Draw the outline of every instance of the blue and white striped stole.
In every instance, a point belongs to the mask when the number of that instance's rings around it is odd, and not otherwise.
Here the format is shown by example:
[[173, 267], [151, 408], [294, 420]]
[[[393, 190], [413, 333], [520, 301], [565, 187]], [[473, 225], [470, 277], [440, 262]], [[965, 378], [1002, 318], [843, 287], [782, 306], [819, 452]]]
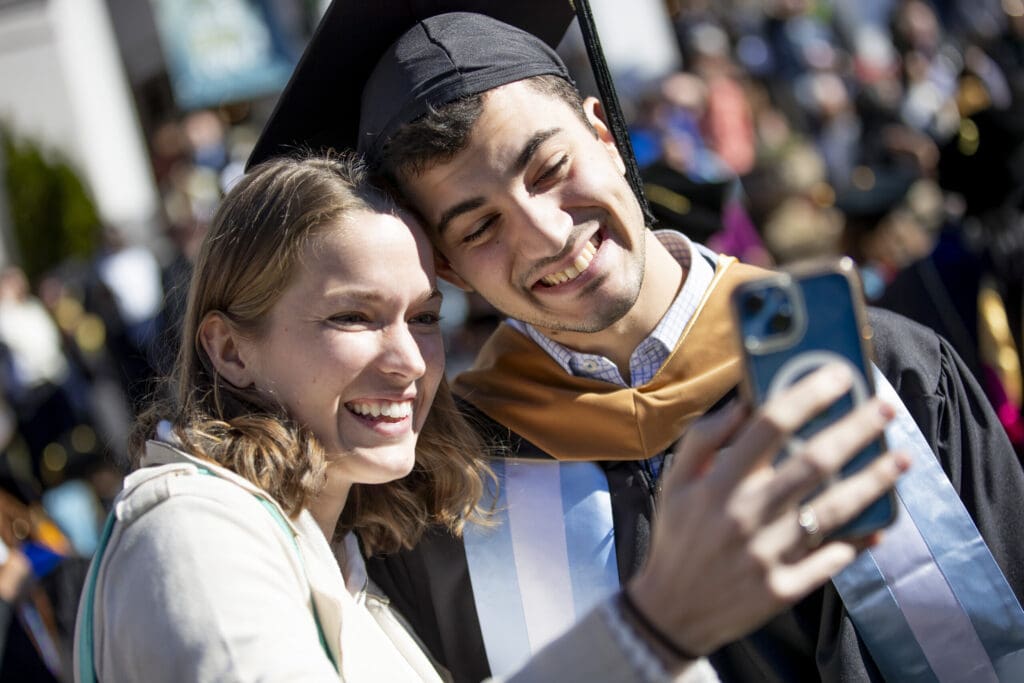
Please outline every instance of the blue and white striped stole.
[[[898, 517], [881, 542], [832, 579], [856, 628], [887, 680], [915, 682], [991, 681], [996, 682], [1024, 681], [1024, 612], [921, 432], [887, 380], [875, 370], [878, 395], [897, 408], [897, 416], [885, 431], [889, 447], [910, 452], [914, 465], [897, 483]], [[505, 459], [492, 462], [500, 481], [496, 527], [467, 526], [464, 541], [476, 608], [492, 675], [509, 674], [619, 587], [610, 496], [606, 475], [596, 463], [530, 459]]]
[[464, 543], [478, 617], [492, 675], [512, 673], [534, 653], [569, 629], [576, 621], [619, 588], [610, 495], [606, 475], [596, 463], [532, 459], [497, 459], [491, 463], [500, 481], [494, 528], [468, 525], [464, 532]]

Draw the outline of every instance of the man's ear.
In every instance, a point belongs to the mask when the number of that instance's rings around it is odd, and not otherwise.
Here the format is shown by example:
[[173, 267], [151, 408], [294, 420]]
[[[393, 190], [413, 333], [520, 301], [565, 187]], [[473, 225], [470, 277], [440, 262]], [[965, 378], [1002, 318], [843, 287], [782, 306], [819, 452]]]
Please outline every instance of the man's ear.
[[588, 120], [594, 129], [600, 142], [604, 144], [606, 148], [620, 172], [625, 176], [626, 166], [615, 143], [614, 137], [608, 125], [602, 103], [596, 97], [590, 96], [583, 101], [583, 108]]
[[242, 350], [243, 340], [231, 324], [218, 312], [209, 312], [199, 325], [198, 334], [199, 342], [210, 360], [216, 373], [237, 388], [244, 388], [252, 385], [254, 380], [251, 369], [244, 360]]
[[474, 291], [472, 287], [456, 273], [447, 259], [435, 249], [434, 254], [434, 263], [437, 276], [443, 279], [461, 290], [468, 292]]

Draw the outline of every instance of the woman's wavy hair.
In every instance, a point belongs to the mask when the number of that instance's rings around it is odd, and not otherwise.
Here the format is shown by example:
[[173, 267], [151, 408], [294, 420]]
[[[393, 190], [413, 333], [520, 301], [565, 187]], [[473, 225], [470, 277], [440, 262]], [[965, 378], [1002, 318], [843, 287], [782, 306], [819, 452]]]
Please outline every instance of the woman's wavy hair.
[[[132, 467], [137, 467], [145, 446], [161, 421], [168, 421], [185, 451], [231, 470], [268, 492], [292, 517], [307, 506], [325, 483], [326, 453], [309, 429], [291, 420], [279, 404], [253, 387], [237, 388], [218, 375], [197, 334], [205, 317], [218, 314], [240, 334], [259, 339], [270, 311], [291, 280], [305, 246], [325, 229], [339, 229], [343, 217], [357, 211], [399, 213], [393, 201], [369, 183], [361, 163], [355, 156], [303, 156], [268, 161], [251, 170], [225, 195], [200, 250], [190, 286], [179, 353], [164, 395], [143, 413], [131, 437]], [[486, 522], [487, 512], [479, 506], [485, 482], [494, 478], [483, 457], [485, 444], [459, 413], [447, 384], [443, 379], [418, 440], [415, 466], [409, 476], [384, 485], [353, 485], [336, 534], [357, 530], [367, 553], [391, 552], [414, 544], [429, 524], [440, 524], [458, 535], [466, 519]]]

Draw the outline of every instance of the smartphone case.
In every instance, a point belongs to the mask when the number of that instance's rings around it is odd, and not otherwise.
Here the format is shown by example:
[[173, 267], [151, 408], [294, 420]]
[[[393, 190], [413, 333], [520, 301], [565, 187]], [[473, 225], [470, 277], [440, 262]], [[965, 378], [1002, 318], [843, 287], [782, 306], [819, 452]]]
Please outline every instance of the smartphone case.
[[[852, 259], [843, 259], [838, 262], [781, 273], [741, 285], [733, 295], [733, 309], [741, 339], [746, 372], [743, 389], [752, 403], [759, 404], [829, 361], [842, 362], [853, 372], [854, 385], [851, 391], [805, 425], [796, 435], [796, 439], [806, 440], [853, 409], [855, 405], [867, 400], [874, 394], [869, 343], [870, 335], [859, 280]], [[896, 508], [894, 494], [890, 492], [868, 507], [860, 516], [829, 536], [833, 538], [862, 536], [882, 528], [894, 521]], [[884, 440], [879, 439], [854, 456], [843, 468], [840, 476], [846, 476], [862, 468], [885, 450]], [[779, 457], [787, 457], [789, 446]]]

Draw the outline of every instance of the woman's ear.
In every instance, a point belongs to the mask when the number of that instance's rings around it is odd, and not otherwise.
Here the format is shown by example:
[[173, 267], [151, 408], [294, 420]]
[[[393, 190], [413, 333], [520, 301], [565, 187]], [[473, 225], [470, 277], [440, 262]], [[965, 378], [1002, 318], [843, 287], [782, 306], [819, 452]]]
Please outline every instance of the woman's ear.
[[472, 287], [455, 272], [447, 258], [442, 255], [435, 248], [434, 258], [435, 269], [437, 276], [445, 280], [456, 287], [464, 291], [469, 292], [474, 291]]
[[237, 331], [219, 312], [210, 312], [204, 317], [199, 326], [198, 333], [199, 342], [211, 362], [216, 373], [237, 388], [244, 388], [253, 384], [252, 370], [245, 362], [242, 351], [243, 341]]
[[621, 155], [615, 143], [614, 137], [608, 125], [602, 103], [596, 97], [590, 96], [583, 101], [583, 108], [587, 118], [597, 135], [599, 141], [603, 143], [620, 172], [625, 175], [626, 167]]

